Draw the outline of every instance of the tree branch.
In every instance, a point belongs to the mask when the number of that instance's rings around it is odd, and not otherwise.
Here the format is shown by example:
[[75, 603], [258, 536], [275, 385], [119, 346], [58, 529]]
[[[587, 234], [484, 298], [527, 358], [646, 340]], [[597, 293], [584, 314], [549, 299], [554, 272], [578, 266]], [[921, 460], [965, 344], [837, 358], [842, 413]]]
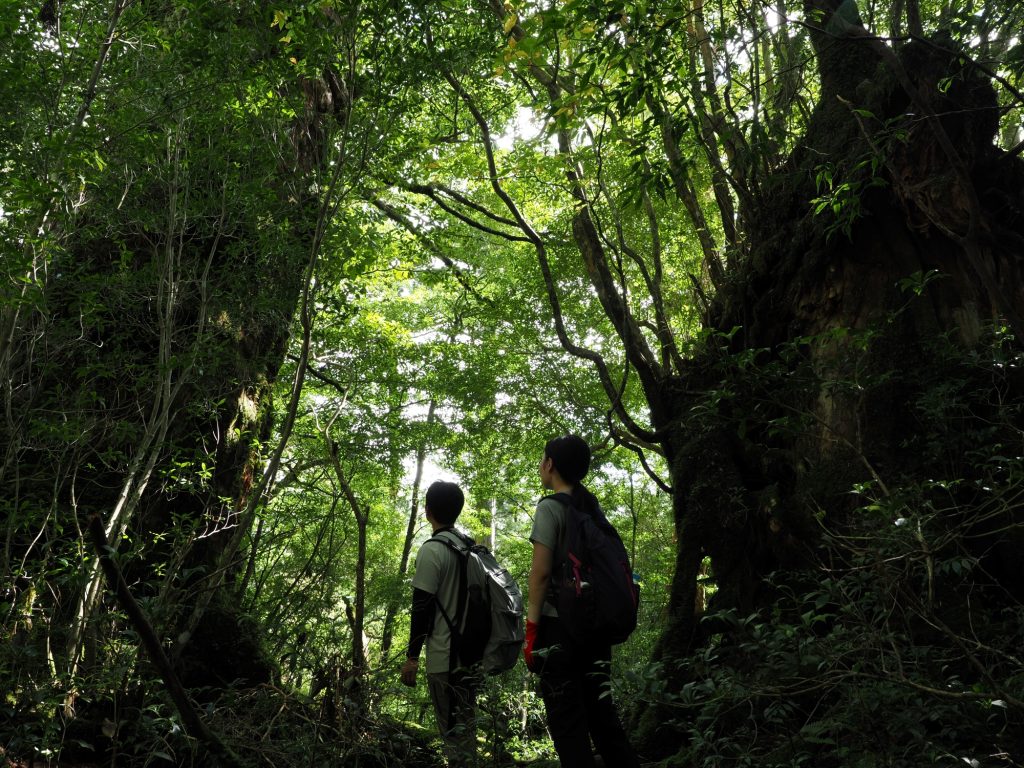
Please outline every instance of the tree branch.
[[[488, 208], [457, 191], [442, 185], [433, 185], [413, 184], [406, 187], [409, 191], [427, 195], [440, 203], [437, 193], [439, 192], [480, 213], [498, 223], [518, 229], [518, 222], [498, 214]], [[518, 241], [526, 238], [515, 237]]]
[[[605, 183], [602, 171], [603, 157], [601, 134], [595, 135], [588, 124], [586, 128], [599, 163], [597, 174], [598, 186], [612, 213], [616, 235], [615, 245], [602, 232], [602, 239], [613, 251], [625, 254], [638, 270], [654, 307], [656, 319], [654, 329], [661, 345], [661, 367], [666, 370], [670, 364], [669, 348], [675, 345], [665, 311], [662, 293], [662, 248], [657, 216], [646, 189], [641, 188], [641, 194], [648, 220], [651, 243], [651, 258], [654, 270], [653, 274], [642, 257], [627, 241], [618, 208]], [[623, 295], [626, 291], [626, 277], [620, 262], [617, 266]], [[650, 168], [645, 159], [645, 167]]]
[[413, 186], [409, 190], [427, 196], [432, 200], [442, 209], [473, 228], [494, 236], [513, 242], [530, 242], [528, 238], [524, 236], [513, 235], [488, 226], [459, 210], [444, 200], [434, 192], [421, 191]]
[[[619, 294], [592, 213], [592, 205], [582, 184], [582, 172], [574, 164], [571, 140], [565, 127], [558, 130], [559, 151], [567, 161], [566, 175], [573, 197], [580, 203], [573, 221], [574, 238], [584, 260], [590, 280], [605, 311], [623, 344], [626, 357], [636, 369], [652, 412], [660, 402], [660, 380], [663, 374], [626, 302]], [[605, 368], [602, 382], [616, 412], [631, 431], [652, 442], [658, 439], [654, 431], [639, 428], [626, 412]], [[546, 89], [552, 102], [556, 102], [566, 93], [572, 93], [571, 84], [565, 84], [559, 77], [532, 63], [528, 69]], [[550, 297], [554, 293], [545, 255], [538, 251]], [[488, 135], [486, 135], [485, 149], [492, 174], [492, 183], [498, 184]], [[504, 20], [506, 13], [504, 6], [493, 0], [490, 6], [499, 19]], [[449, 72], [445, 77], [468, 100], [469, 96]], [[511, 35], [520, 40], [524, 33], [517, 23], [511, 27]], [[483, 119], [472, 104], [470, 108], [479, 124]], [[564, 347], [567, 341], [560, 332], [559, 337]], [[555, 319], [560, 324], [560, 312]], [[557, 301], [551, 305], [557, 310]]]
[[[643, 469], [650, 479], [665, 493], [671, 495], [673, 491], [671, 486], [664, 482], [648, 463], [643, 448], [627, 436], [622, 435], [615, 427], [609, 418], [608, 424], [610, 436], [616, 446], [620, 446], [635, 453], [637, 455]], [[657, 453], [661, 452], [657, 446], [651, 445], [646, 446]]]
[[[678, 198], [682, 201], [689, 215], [701, 245], [705, 265], [710, 279], [717, 291], [722, 288], [725, 279], [723, 265], [715, 242], [691, 181], [676, 140], [670, 113], [650, 94], [647, 99], [647, 105], [658, 122], [661, 130], [662, 143], [668, 163], [669, 174]], [[731, 205], [729, 209], [719, 211], [723, 217], [732, 213]], [[735, 232], [731, 237], [735, 240]]]
[[663, 276], [662, 248], [658, 218], [649, 194], [643, 189], [642, 200], [648, 219], [652, 245], [652, 259], [654, 266], [654, 272], [651, 281], [651, 293], [654, 303], [658, 338], [662, 345], [663, 368], [668, 369], [671, 363], [675, 364], [678, 370], [682, 370], [683, 364], [665, 308], [662, 288]]
[[[378, 198], [375, 198], [370, 202], [390, 219], [421, 240], [430, 252], [434, 256], [444, 263], [452, 272], [460, 284], [470, 293], [481, 302], [490, 305], [494, 304], [492, 300], [480, 294], [471, 282], [465, 272], [427, 236], [417, 228], [405, 214], [394, 206]], [[492, 234], [501, 234], [496, 232]]]
[[99, 515], [92, 515], [89, 524], [89, 532], [102, 569], [110, 587], [139, 637], [142, 644], [161, 677], [173, 702], [181, 717], [183, 726], [187, 734], [201, 742], [229, 768], [242, 768], [242, 764], [234, 753], [207, 727], [190, 701], [167, 656], [156, 633], [141, 607], [134, 598], [117, 565], [110, 556], [113, 551], [109, 544]]

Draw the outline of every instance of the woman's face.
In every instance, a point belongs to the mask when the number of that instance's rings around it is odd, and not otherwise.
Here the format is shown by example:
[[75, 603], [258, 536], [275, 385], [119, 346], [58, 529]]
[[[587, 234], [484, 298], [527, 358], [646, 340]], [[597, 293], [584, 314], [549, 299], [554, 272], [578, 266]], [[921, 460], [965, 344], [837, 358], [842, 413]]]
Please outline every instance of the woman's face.
[[551, 458], [545, 455], [543, 456], [539, 465], [539, 474], [542, 485], [545, 489], [553, 489], [551, 474], [552, 476], [553, 462]]

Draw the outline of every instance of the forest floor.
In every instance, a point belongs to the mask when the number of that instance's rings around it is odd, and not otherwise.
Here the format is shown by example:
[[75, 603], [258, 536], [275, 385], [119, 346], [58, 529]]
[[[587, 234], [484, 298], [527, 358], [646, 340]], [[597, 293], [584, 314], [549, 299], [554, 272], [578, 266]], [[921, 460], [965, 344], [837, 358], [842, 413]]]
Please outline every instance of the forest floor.
[[[59, 760], [48, 761], [42, 760], [35, 760], [31, 761], [17, 758], [6, 757], [0, 747], [0, 768], [108, 768], [109, 763], [85, 762], [74, 760], [69, 761]], [[539, 759], [527, 761], [516, 761], [508, 768], [559, 768], [558, 760]], [[603, 768], [604, 764], [598, 759], [598, 768]]]
[[[73, 761], [30, 761], [8, 758], [0, 755], [1, 762], [0, 768], [108, 768], [107, 764]], [[559, 762], [548, 760], [517, 761], [513, 764], [514, 768], [559, 768]], [[603, 764], [599, 762], [597, 767], [602, 768]]]

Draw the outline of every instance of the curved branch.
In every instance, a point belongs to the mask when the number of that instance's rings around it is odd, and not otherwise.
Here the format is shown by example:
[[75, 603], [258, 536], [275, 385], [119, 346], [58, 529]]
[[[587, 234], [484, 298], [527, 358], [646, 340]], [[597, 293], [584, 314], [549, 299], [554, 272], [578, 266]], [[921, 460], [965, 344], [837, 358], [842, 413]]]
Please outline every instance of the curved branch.
[[[488, 226], [459, 210], [440, 197], [433, 188], [422, 185], [412, 185], [407, 187], [408, 191], [423, 195], [433, 200], [436, 205], [459, 220], [473, 228], [488, 234], [513, 242], [531, 242], [524, 236], [513, 235]], [[517, 226], [515, 222], [511, 222], [511, 226]], [[484, 206], [478, 206], [481, 210]]]
[[683, 363], [665, 308], [662, 288], [663, 278], [663, 268], [661, 238], [657, 215], [650, 197], [646, 190], [642, 191], [642, 200], [648, 219], [652, 245], [652, 257], [654, 268], [650, 290], [654, 303], [657, 326], [657, 335], [662, 345], [663, 367], [668, 369], [670, 360], [676, 365], [678, 370], [682, 370]]
[[[718, 249], [691, 181], [675, 137], [670, 114], [650, 94], [647, 99], [647, 104], [659, 125], [670, 177], [677, 196], [684, 203], [701, 245], [706, 269], [713, 285], [720, 291], [725, 279], [724, 270]], [[731, 208], [720, 210], [723, 218], [732, 213]]]
[[[657, 215], [646, 189], [641, 188], [641, 196], [648, 223], [651, 242], [651, 260], [653, 264], [653, 273], [641, 256], [627, 241], [619, 212], [603, 178], [602, 167], [603, 160], [601, 134], [596, 135], [587, 124], [585, 128], [598, 156], [597, 185], [612, 213], [617, 242], [613, 243], [601, 232], [601, 238], [616, 255], [620, 252], [629, 257], [641, 275], [645, 287], [651, 299], [655, 314], [655, 324], [640, 322], [640, 326], [651, 327], [660, 345], [660, 366], [663, 373], [667, 373], [673, 362], [682, 367], [674, 337], [665, 307], [662, 289], [663, 268], [662, 259], [662, 247]], [[627, 293], [626, 278], [622, 268], [620, 255], [616, 263], [623, 296]], [[650, 170], [649, 163], [644, 159], [645, 167]]]
[[[664, 481], [661, 478], [648, 463], [643, 448], [632, 440], [624, 438], [614, 426], [610, 419], [608, 423], [610, 435], [616, 446], [620, 446], [636, 454], [645, 472], [652, 481], [665, 493], [671, 495], [673, 491], [672, 487]], [[646, 445], [651, 450], [661, 453], [656, 445]]]
[[[625, 408], [606, 362], [599, 353], [574, 343], [569, 337], [565, 325], [559, 296], [551, 270], [544, 241], [521, 212], [515, 202], [500, 183], [493, 148], [489, 125], [473, 99], [449, 69], [444, 68], [441, 73], [453, 90], [468, 107], [479, 130], [487, 164], [490, 184], [496, 196], [502, 201], [533, 246], [537, 256], [554, 320], [556, 333], [562, 347], [571, 354], [594, 364], [605, 392], [611, 400], [614, 411], [631, 432], [653, 442], [659, 439], [656, 433], [637, 424]], [[597, 264], [603, 257], [603, 252], [597, 251], [601, 254], [587, 260], [589, 272], [593, 263], [595, 270], [607, 271], [607, 264]], [[604, 276], [604, 285], [611, 284], [610, 274]], [[592, 235], [587, 233], [591, 243], [597, 238], [595, 229]], [[574, 222], [574, 232], [580, 217], [579, 213]], [[432, 40], [428, 32], [428, 45], [432, 46]], [[580, 213], [586, 214], [585, 207]]]
[[440, 192], [462, 204], [479, 212], [496, 222], [512, 227], [518, 228], [518, 223], [514, 220], [500, 215], [456, 190], [443, 185], [412, 185], [408, 186], [409, 191], [426, 194], [436, 200], [435, 193]]
[[[613, 197], [606, 185], [603, 174], [603, 158], [601, 134], [595, 135], [590, 126], [585, 126], [598, 160], [597, 183], [602, 196], [611, 210], [617, 240], [614, 244], [602, 233], [602, 240], [616, 253], [620, 252], [627, 255], [640, 273], [647, 291], [652, 299], [657, 319], [657, 327], [668, 328], [667, 317], [664, 313], [664, 304], [661, 294], [662, 252], [660, 236], [656, 216], [645, 189], [641, 189], [650, 228], [652, 259], [654, 266], [654, 275], [640, 255], [627, 241], [620, 214]], [[621, 265], [621, 256], [617, 264], [623, 294], [626, 293], [626, 278]], [[662, 368], [667, 367], [664, 345], [666, 339], [658, 339], [663, 343], [662, 356]]]
[[[584, 186], [582, 170], [573, 162], [572, 143], [567, 129], [563, 126], [557, 132], [559, 152], [566, 160], [565, 174], [572, 194], [578, 204], [572, 227], [574, 238], [586, 265], [589, 278], [606, 315], [611, 321], [623, 345], [626, 358], [635, 368], [655, 423], [664, 421], [661, 383], [667, 372], [661, 369], [637, 323], [624, 296], [619, 294], [617, 283], [611, 271], [599, 233], [594, 221], [595, 213]], [[529, 71], [547, 91], [550, 100], [554, 103], [573, 90], [570, 84], [563, 83], [562, 78], [531, 62], [528, 66]], [[625, 410], [605, 371], [602, 375], [602, 382], [617, 414], [624, 416]], [[637, 430], [636, 423], [622, 419], [630, 430], [648, 440], [661, 438], [649, 430]], [[503, 5], [493, 0], [490, 5], [498, 18], [504, 20], [507, 14]], [[552, 282], [546, 268], [546, 258], [540, 258], [550, 296], [552, 292]], [[492, 174], [492, 181], [497, 181], [488, 139], [486, 150]], [[511, 35], [516, 39], [523, 38], [523, 31], [516, 22], [511, 27]], [[473, 116], [481, 121], [478, 111]]]
[[659, 366], [628, 306], [616, 289], [616, 281], [610, 269], [600, 237], [591, 217], [589, 207], [580, 207], [573, 219], [573, 234], [586, 266], [589, 275], [605, 313], [611, 321], [624, 345], [627, 358], [636, 369], [645, 391], [653, 397], [658, 385]]
[[479, 293], [466, 274], [458, 265], [422, 232], [418, 230], [405, 214], [393, 206], [378, 198], [375, 198], [370, 202], [389, 218], [420, 239], [430, 252], [434, 256], [444, 263], [452, 272], [460, 284], [477, 299], [485, 304], [492, 305], [493, 301]]

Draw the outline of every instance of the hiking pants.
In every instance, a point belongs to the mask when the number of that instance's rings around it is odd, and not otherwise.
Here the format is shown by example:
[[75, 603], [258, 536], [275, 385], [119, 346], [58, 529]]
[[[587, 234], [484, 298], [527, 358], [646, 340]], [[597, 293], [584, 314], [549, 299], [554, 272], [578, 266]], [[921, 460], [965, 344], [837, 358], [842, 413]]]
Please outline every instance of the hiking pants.
[[437, 722], [444, 744], [450, 768], [467, 768], [474, 765], [476, 750], [476, 731], [475, 712], [477, 679], [458, 671], [427, 674], [428, 690], [433, 703]]
[[544, 651], [538, 660], [542, 696], [546, 708], [548, 727], [563, 768], [592, 768], [596, 765], [590, 740], [608, 768], [639, 768], [639, 762], [628, 741], [609, 690], [611, 650], [610, 645], [597, 645], [586, 648], [569, 648], [558, 619], [543, 616], [540, 624], [534, 652]]

